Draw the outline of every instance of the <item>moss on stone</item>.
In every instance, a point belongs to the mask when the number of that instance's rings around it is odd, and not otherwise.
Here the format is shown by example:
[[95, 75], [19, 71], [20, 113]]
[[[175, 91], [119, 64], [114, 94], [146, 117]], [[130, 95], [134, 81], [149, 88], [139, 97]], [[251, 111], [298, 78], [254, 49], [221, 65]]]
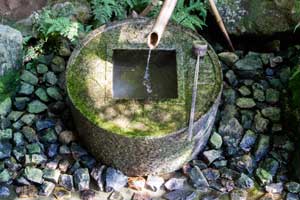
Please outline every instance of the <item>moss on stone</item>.
[[[117, 100], [112, 98], [112, 71], [113, 63], [112, 59], [113, 49], [147, 49], [145, 41], [145, 37], [152, 27], [152, 23], [136, 23], [115, 27], [101, 33], [96, 31], [91, 34], [83, 43], [83, 48], [79, 49], [74, 53], [67, 70], [67, 88], [69, 96], [74, 106], [85, 116], [96, 125], [110, 132], [132, 137], [147, 136], [155, 136], [164, 135], [178, 130], [187, 126], [189, 115], [194, 68], [196, 61], [191, 53], [192, 42], [199, 38], [191, 33], [182, 34], [186, 31], [176, 26], [170, 25], [161, 42], [160, 48], [165, 49], [174, 49], [177, 51], [178, 99], [156, 100], [146, 100], [142, 101], [134, 100]], [[218, 61], [213, 52], [209, 51], [209, 55], [205, 57], [205, 64], [201, 65], [199, 81], [199, 85], [196, 115], [196, 119], [206, 113], [217, 97], [221, 88], [221, 74]]]
[[15, 92], [17, 85], [18, 87], [19, 77], [19, 72], [15, 70], [11, 70], [11, 71], [6, 72], [4, 76], [0, 77], [0, 102], [6, 98], [7, 97], [12, 96]]

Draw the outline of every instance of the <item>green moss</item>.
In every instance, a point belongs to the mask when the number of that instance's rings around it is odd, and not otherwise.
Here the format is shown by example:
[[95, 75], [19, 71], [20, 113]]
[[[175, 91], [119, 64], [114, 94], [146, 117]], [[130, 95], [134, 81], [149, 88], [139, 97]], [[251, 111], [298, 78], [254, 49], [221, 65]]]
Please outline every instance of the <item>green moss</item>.
[[[136, 100], [120, 100], [112, 99], [111, 94], [112, 85], [104, 86], [99, 83], [105, 78], [108, 83], [112, 67], [112, 59], [113, 49], [121, 49], [125, 48], [143, 49], [147, 48], [146, 44], [142, 41], [137, 42], [134, 37], [138, 31], [142, 31], [146, 32], [145, 27], [138, 24], [136, 28], [130, 29], [120, 28], [114, 28], [113, 31], [107, 31], [93, 38], [83, 48], [74, 59], [72, 64], [68, 66], [67, 77], [67, 89], [71, 100], [76, 108], [86, 117], [96, 125], [108, 131], [132, 137], [149, 136], [157, 136], [167, 134], [178, 130], [187, 126], [189, 115], [193, 77], [193, 73], [196, 60], [191, 58], [192, 41], [199, 38], [187, 34], [183, 37], [180, 30], [174, 30], [180, 34], [174, 34], [163, 39], [160, 45], [162, 49], [167, 48], [176, 49], [177, 53], [177, 60], [178, 98], [157, 101], [153, 100], [138, 101]], [[202, 67], [199, 79], [206, 84], [200, 84], [198, 94], [196, 118], [198, 118], [208, 111], [214, 102], [221, 88], [221, 73], [217, 59], [214, 53], [210, 51]]]
[[10, 70], [12, 71], [8, 71], [4, 76], [0, 77], [0, 101], [4, 100], [5, 98], [13, 95], [14, 94], [19, 81], [19, 72], [14, 70]]

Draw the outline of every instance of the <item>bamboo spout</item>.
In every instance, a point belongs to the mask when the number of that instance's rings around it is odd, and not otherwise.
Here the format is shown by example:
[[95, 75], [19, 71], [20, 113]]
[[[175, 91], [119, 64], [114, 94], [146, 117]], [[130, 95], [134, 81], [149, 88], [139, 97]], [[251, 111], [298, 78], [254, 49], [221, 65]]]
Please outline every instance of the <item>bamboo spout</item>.
[[161, 10], [157, 19], [152, 29], [152, 30], [148, 36], [148, 39], [147, 43], [149, 48], [152, 49], [153, 49], [157, 47], [159, 43], [166, 26], [173, 12], [177, 2], [177, 0], [165, 0]]

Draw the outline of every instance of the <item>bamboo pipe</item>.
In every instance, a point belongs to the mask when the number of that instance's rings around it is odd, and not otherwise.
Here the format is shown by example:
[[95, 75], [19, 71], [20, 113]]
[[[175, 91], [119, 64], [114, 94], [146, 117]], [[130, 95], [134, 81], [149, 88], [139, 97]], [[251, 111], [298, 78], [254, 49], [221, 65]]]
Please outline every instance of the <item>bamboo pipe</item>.
[[152, 30], [148, 36], [147, 44], [150, 49], [153, 49], [157, 47], [159, 43], [166, 26], [175, 8], [177, 1], [178, 0], [165, 0], [161, 10], [157, 19], [152, 29]]

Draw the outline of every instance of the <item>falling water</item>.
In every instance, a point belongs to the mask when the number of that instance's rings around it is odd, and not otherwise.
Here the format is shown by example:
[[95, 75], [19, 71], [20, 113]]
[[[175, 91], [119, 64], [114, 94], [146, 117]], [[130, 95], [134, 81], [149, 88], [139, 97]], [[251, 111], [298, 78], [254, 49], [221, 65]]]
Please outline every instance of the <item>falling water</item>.
[[150, 77], [149, 66], [151, 55], [151, 49], [149, 49], [149, 51], [147, 61], [146, 69], [145, 71], [143, 84], [146, 88], [147, 93], [150, 94], [152, 93], [152, 89]]

